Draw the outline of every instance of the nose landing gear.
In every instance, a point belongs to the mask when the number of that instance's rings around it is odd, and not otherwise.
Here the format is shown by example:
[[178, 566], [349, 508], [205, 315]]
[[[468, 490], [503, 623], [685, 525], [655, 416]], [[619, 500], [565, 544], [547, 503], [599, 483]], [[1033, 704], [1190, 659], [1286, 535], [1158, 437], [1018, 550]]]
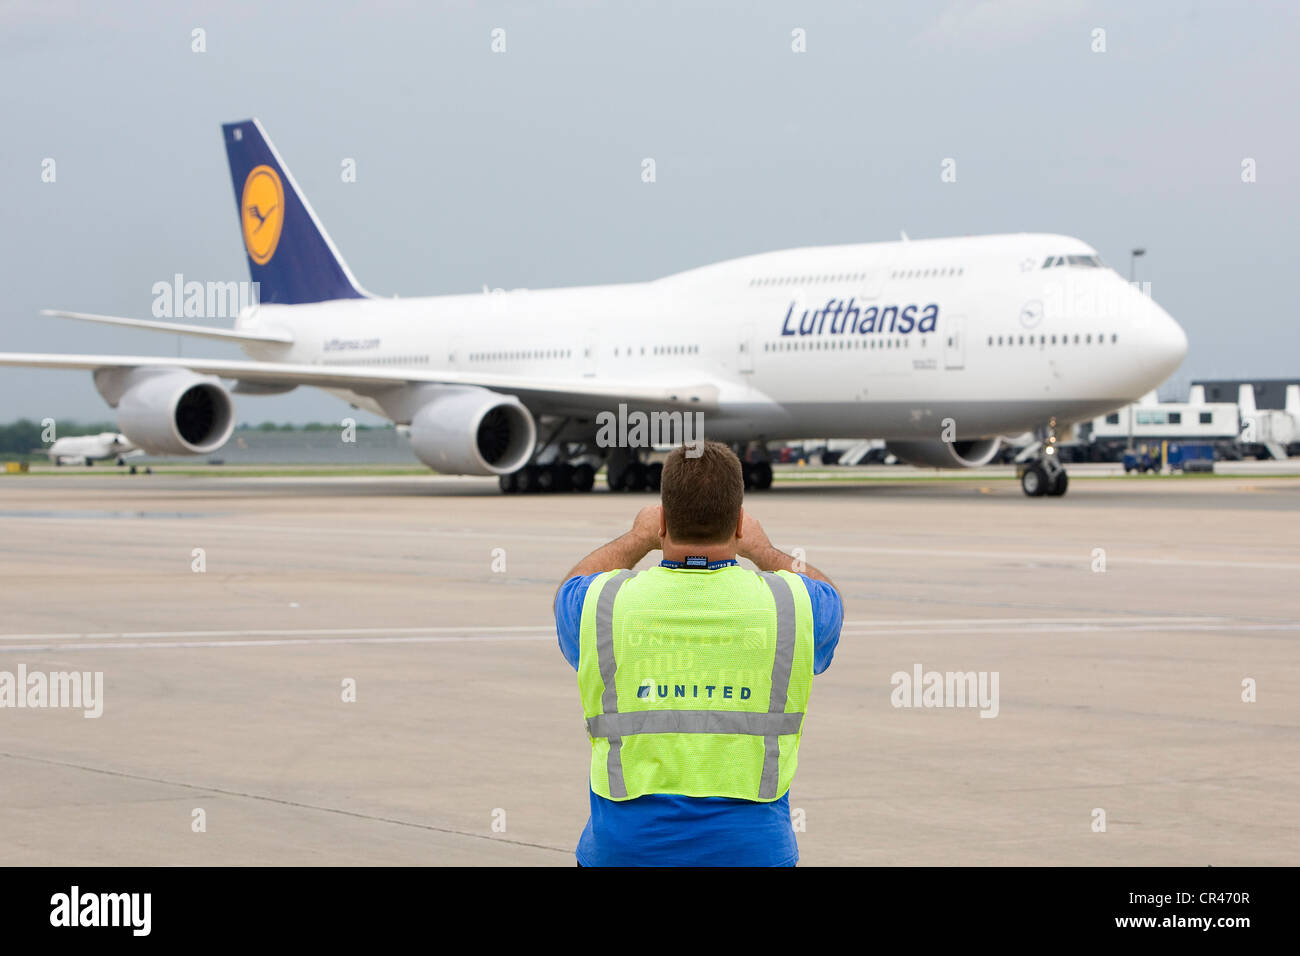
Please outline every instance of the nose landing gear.
[[1057, 497], [1064, 495], [1068, 487], [1068, 475], [1060, 459], [1056, 433], [1056, 420], [1051, 419], [1042, 436], [1037, 453], [1018, 467], [1018, 475], [1024, 494], [1030, 497], [1052, 496]]

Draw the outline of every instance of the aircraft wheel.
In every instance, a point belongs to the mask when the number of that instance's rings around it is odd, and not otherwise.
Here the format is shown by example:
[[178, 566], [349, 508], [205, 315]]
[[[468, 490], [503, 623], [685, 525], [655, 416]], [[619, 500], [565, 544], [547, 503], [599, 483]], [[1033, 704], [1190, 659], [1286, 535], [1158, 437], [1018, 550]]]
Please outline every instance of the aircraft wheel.
[[570, 473], [571, 467], [559, 461], [545, 466], [538, 466], [538, 490], [542, 492], [560, 492], [569, 490], [571, 477]]
[[536, 491], [543, 493], [547, 493], [556, 491], [556, 476], [553, 464], [536, 466]]
[[627, 465], [617, 468], [612, 464], [608, 464], [606, 467], [607, 484], [610, 491], [615, 492], [624, 490], [624, 481], [628, 467]]
[[745, 491], [753, 490], [755, 485], [754, 480], [754, 468], [749, 462], [742, 462], [743, 487]]
[[773, 482], [773, 471], [770, 463], [766, 462], [759, 462], [754, 464], [752, 469], [753, 475], [753, 486], [755, 490], [763, 491], [770, 489]]
[[499, 487], [502, 493], [509, 494], [513, 494], [518, 490], [516, 482], [516, 472], [499, 475]]
[[1044, 495], [1047, 490], [1048, 482], [1045, 470], [1039, 464], [1030, 464], [1023, 472], [1021, 476], [1022, 491], [1028, 496], [1035, 497]]
[[647, 471], [646, 466], [639, 462], [632, 462], [624, 471], [622, 484], [623, 490], [634, 492], [645, 491], [647, 483]]
[[1051, 482], [1047, 490], [1046, 494], [1050, 496], [1061, 496], [1065, 494], [1068, 487], [1068, 475], [1065, 470], [1061, 470]]
[[533, 493], [539, 489], [539, 479], [537, 467], [533, 465], [527, 465], [515, 473], [515, 483], [517, 491], [521, 493]]
[[574, 490], [580, 492], [590, 492], [594, 486], [595, 476], [595, 470], [591, 465], [584, 462], [574, 467], [571, 483]]
[[661, 462], [656, 462], [646, 466], [646, 486], [649, 491], [654, 492], [659, 492], [661, 488], [663, 465]]

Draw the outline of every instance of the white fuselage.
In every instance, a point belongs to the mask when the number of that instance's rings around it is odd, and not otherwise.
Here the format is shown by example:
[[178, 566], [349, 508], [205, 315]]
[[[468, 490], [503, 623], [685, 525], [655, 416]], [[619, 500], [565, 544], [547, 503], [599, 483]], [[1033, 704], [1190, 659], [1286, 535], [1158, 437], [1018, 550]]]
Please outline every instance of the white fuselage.
[[[525, 290], [400, 300], [364, 299], [291, 306], [264, 305], [240, 318], [240, 329], [284, 329], [293, 335], [293, 345], [248, 344], [249, 356], [269, 361], [413, 369], [626, 383], [715, 382], [719, 406], [709, 417], [710, 437], [728, 440], [816, 436], [836, 438], [935, 438], [948, 418], [960, 439], [1021, 432], [1041, 425], [1083, 420], [1121, 406], [1156, 387], [1177, 368], [1188, 348], [1183, 330], [1158, 305], [1095, 259], [1095, 251], [1079, 240], [1057, 235], [1023, 234], [807, 248], [743, 257], [643, 283], [533, 291]], [[382, 415], [384, 409], [366, 395], [335, 390], [344, 400]]]

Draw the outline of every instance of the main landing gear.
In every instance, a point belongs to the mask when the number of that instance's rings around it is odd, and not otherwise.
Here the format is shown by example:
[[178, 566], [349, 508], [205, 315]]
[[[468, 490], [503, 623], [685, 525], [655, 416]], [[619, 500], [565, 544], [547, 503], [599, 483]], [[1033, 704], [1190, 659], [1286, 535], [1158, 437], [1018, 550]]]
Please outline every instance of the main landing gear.
[[[499, 476], [499, 488], [504, 493], [534, 493], [589, 492], [593, 490], [597, 471], [603, 456], [609, 490], [615, 492], [640, 492], [659, 493], [664, 463], [646, 461], [650, 450], [625, 448], [599, 449], [584, 441], [557, 441], [554, 437], [539, 449], [530, 463], [514, 472]], [[742, 460], [745, 491], [763, 491], [772, 487], [773, 469], [761, 444], [753, 461], [747, 461], [745, 447], [735, 449]]]
[[764, 491], [770, 489], [773, 481], [773, 472], [771, 464], [767, 461], [747, 462], [742, 462], [745, 490]]
[[1057, 497], [1064, 495], [1068, 487], [1068, 476], [1065, 468], [1061, 461], [1057, 441], [1055, 419], [1052, 419], [1042, 435], [1037, 454], [1019, 466], [1018, 473], [1023, 492], [1030, 497], [1052, 496]]
[[662, 462], [647, 462], [643, 460], [649, 452], [643, 449], [611, 449], [606, 460], [606, 479], [610, 491], [643, 492], [659, 493], [661, 485], [663, 466]]
[[[610, 454], [607, 464], [607, 480], [611, 491], [640, 491], [659, 492], [661, 483], [663, 467], [662, 462], [642, 462], [639, 455], [625, 450], [616, 450]], [[766, 460], [750, 462], [741, 457], [745, 491], [762, 491], [770, 488], [774, 479], [771, 464]]]
[[557, 423], [548, 439], [537, 448], [530, 462], [514, 472], [499, 476], [499, 488], [504, 493], [539, 493], [590, 492], [593, 488], [600, 459], [585, 441], [564, 440], [563, 435], [571, 423], [567, 418]]
[[499, 476], [499, 486], [502, 492], [509, 493], [559, 492], [586, 492], [592, 490], [595, 477], [595, 468], [589, 463], [552, 462], [547, 464], [529, 464], [515, 472]]

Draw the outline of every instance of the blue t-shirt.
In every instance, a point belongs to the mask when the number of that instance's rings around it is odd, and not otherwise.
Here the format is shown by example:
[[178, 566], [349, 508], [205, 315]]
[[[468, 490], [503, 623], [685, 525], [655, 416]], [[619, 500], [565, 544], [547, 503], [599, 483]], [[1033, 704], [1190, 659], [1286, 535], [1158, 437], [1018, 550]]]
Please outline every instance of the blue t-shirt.
[[[788, 792], [775, 801], [763, 803], [732, 798], [653, 794], [625, 801], [612, 801], [590, 792], [590, 817], [580, 838], [576, 853], [579, 864], [586, 866], [794, 866], [799, 853], [790, 817]], [[820, 674], [830, 665], [839, 637], [843, 615], [842, 599], [831, 585], [802, 576], [810, 597], [814, 624], [814, 674]], [[561, 587], [554, 606], [560, 650], [573, 669], [578, 668], [582, 606], [589, 586], [597, 574], [569, 578]]]

